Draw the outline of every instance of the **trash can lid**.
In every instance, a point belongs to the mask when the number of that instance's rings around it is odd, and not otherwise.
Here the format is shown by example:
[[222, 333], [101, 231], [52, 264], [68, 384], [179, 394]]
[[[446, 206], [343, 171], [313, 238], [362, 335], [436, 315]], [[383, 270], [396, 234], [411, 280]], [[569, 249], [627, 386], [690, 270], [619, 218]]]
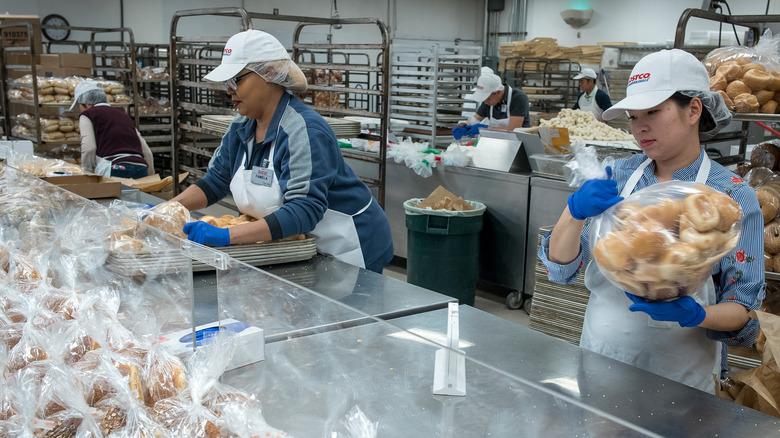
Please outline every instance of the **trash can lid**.
[[485, 212], [486, 208], [485, 204], [477, 201], [472, 201], [466, 200], [465, 202], [474, 207], [474, 210], [462, 211], [438, 210], [417, 208], [416, 206], [423, 201], [423, 198], [413, 198], [404, 202], [404, 209], [407, 215], [424, 215], [447, 216], [460, 216], [464, 217], [479, 216]]

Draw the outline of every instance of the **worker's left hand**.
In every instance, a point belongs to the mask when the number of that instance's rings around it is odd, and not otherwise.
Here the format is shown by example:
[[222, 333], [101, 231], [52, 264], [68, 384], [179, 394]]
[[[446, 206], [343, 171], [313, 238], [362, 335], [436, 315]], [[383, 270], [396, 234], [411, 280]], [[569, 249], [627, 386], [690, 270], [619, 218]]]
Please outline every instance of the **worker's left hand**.
[[488, 128], [488, 125], [482, 124], [474, 124], [476, 125], [471, 125], [466, 127], [467, 131], [466, 135], [469, 136], [474, 136], [479, 135], [479, 129], [482, 128]]
[[629, 308], [630, 311], [635, 312], [639, 311], [647, 313], [654, 321], [667, 321], [676, 322], [682, 327], [695, 327], [702, 323], [706, 316], [706, 312], [702, 306], [691, 297], [687, 296], [670, 301], [651, 303], [642, 298], [625, 291], [629, 299], [634, 303]]
[[197, 243], [217, 247], [230, 245], [230, 234], [228, 228], [220, 228], [201, 221], [194, 221], [184, 225], [183, 231], [188, 235], [188, 239]]

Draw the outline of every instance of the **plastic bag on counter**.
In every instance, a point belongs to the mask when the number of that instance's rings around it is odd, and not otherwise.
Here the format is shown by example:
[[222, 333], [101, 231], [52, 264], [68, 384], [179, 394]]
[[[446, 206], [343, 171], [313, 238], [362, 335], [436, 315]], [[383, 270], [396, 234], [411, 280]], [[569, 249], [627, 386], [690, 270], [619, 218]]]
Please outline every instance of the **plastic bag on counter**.
[[607, 157], [602, 161], [599, 161], [597, 150], [593, 147], [587, 147], [584, 143], [577, 141], [571, 147], [574, 156], [564, 167], [570, 170], [567, 176], [567, 182], [570, 187], [579, 187], [586, 181], [593, 179], [608, 179], [605, 167], [614, 165], [614, 160], [611, 156]]
[[100, 415], [84, 401], [77, 379], [71, 368], [61, 367], [55, 365], [48, 370], [42, 381], [37, 403], [36, 418], [32, 424], [38, 436], [72, 436], [77, 437], [102, 436], [96, 418]]
[[145, 217], [143, 218], [143, 222], [160, 230], [183, 239], [187, 239], [187, 235], [183, 232], [184, 225], [192, 220], [189, 211], [183, 205], [178, 202], [167, 201], [159, 204], [149, 210]]
[[356, 404], [350, 410], [339, 422], [331, 427], [329, 433], [325, 435], [332, 438], [375, 438], [378, 434], [378, 422], [372, 422], [362, 411]]
[[442, 164], [446, 166], [466, 167], [471, 164], [473, 150], [475, 149], [471, 146], [462, 146], [457, 143], [453, 143], [448, 146], [448, 148], [440, 155]]
[[436, 167], [437, 160], [436, 159], [437, 154], [433, 153], [433, 150], [429, 149], [427, 142], [415, 143], [408, 139], [404, 139], [403, 141], [394, 145], [387, 153], [389, 157], [393, 158], [396, 163], [403, 163], [417, 174], [425, 178], [432, 176], [432, 168]]
[[590, 228], [590, 250], [602, 273], [613, 285], [651, 301], [669, 300], [696, 293], [711, 275], [714, 265], [735, 248], [742, 231], [742, 209], [731, 197], [702, 184], [679, 181], [670, 181], [651, 186], [636, 192], [592, 220]]

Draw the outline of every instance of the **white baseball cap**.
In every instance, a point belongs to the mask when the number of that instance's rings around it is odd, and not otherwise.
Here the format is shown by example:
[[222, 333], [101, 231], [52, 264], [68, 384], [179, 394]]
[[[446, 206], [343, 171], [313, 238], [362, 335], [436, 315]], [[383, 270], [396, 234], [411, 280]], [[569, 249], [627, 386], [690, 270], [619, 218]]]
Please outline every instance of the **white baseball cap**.
[[593, 79], [597, 79], [597, 75], [595, 71], [593, 69], [589, 68], [583, 68], [580, 73], [573, 78], [574, 80], [578, 80], [584, 78]]
[[478, 78], [476, 86], [471, 90], [473, 94], [465, 96], [465, 98], [481, 103], [493, 93], [502, 89], [503, 89], [502, 81], [500, 77], [494, 73], [490, 67], [482, 67], [480, 76]]
[[696, 57], [682, 50], [676, 49], [658, 51], [646, 56], [639, 61], [633, 69], [627, 85], [626, 92], [627, 97], [605, 111], [602, 115], [603, 119], [608, 120], [613, 119], [628, 110], [644, 110], [658, 106], [678, 91], [692, 91], [709, 92], [709, 76], [706, 69]]
[[265, 32], [258, 30], [246, 30], [232, 36], [227, 42], [223, 50], [222, 60], [220, 65], [205, 76], [204, 79], [217, 82], [224, 82], [240, 73], [249, 63], [291, 59], [287, 51], [275, 37]]
[[73, 102], [69, 109], [71, 111], [78, 105], [78, 101], [82, 94], [91, 90], [98, 90], [103, 91], [103, 86], [99, 83], [93, 80], [84, 80], [76, 85], [74, 91], [74, 95]]

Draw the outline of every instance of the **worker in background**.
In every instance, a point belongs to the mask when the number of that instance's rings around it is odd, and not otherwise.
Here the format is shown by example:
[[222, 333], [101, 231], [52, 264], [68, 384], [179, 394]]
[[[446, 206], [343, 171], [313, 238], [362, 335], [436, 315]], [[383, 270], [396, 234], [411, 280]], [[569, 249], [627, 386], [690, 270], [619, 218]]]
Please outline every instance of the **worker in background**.
[[453, 129], [453, 136], [457, 139], [465, 135], [470, 136], [477, 135], [480, 128], [486, 127], [493, 129], [512, 131], [517, 128], [522, 128], [530, 127], [529, 112], [529, 101], [527, 96], [523, 91], [511, 88], [509, 85], [503, 84], [501, 78], [488, 67], [482, 67], [476, 86], [472, 90], [472, 94], [465, 97], [471, 100], [476, 101], [479, 105], [475, 114], [469, 118], [468, 123], [463, 123]]
[[201, 221], [186, 223], [184, 230], [190, 240], [203, 244], [218, 246], [276, 240], [302, 234], [315, 236], [318, 250], [345, 262], [380, 273], [394, 256], [390, 228], [386, 215], [368, 188], [345, 162], [332, 129], [322, 117], [291, 94], [307, 90], [307, 79], [278, 40], [268, 33], [257, 30], [248, 30], [232, 36], [224, 48], [221, 64], [204, 77], [209, 81], [225, 82], [226, 90], [239, 114], [232, 122], [210, 162], [205, 176], [173, 199], [191, 210], [202, 209], [231, 194], [241, 213], [252, 216], [258, 220], [226, 228], [220, 228]]
[[133, 120], [122, 110], [110, 107], [107, 97], [101, 84], [89, 79], [78, 84], [74, 91], [74, 101], [70, 108], [72, 111], [77, 105], [80, 112], [79, 125], [81, 140], [81, 165], [84, 170], [108, 177], [116, 177], [136, 179], [154, 174], [153, 155], [148, 145], [136, 128]]
[[[724, 344], [750, 347], [757, 334], [757, 321], [748, 317], [748, 312], [759, 308], [765, 293], [764, 265], [750, 260], [761, 260], [764, 253], [763, 219], [755, 191], [750, 186], [720, 164], [709, 159], [701, 144], [730, 123], [731, 115], [721, 96], [709, 90], [709, 75], [699, 60], [689, 53], [674, 48], [647, 55], [634, 66], [631, 76], [646, 78], [627, 83], [627, 97], [602, 114], [609, 120], [627, 112], [631, 123], [631, 131], [644, 153], [616, 160], [609, 179], [595, 179], [587, 181], [569, 197], [567, 205], [552, 232], [543, 236], [538, 254], [553, 282], [569, 285], [584, 270], [584, 282], [590, 293], [580, 343], [581, 347], [710, 393], [714, 392], [712, 374], [720, 375]], [[704, 287], [693, 295], [669, 301], [650, 303], [610, 283], [591, 259], [589, 240], [590, 218], [598, 215], [638, 190], [671, 180], [694, 181], [729, 195], [740, 205], [743, 213], [743, 229], [735, 250], [717, 262]]]
[[587, 68], [583, 68], [581, 72], [572, 79], [579, 81], [579, 87], [582, 91], [579, 95], [573, 109], [578, 109], [592, 112], [597, 119], [602, 122], [605, 120], [602, 117], [603, 112], [612, 106], [610, 98], [608, 94], [596, 86], [597, 74], [593, 69]]

